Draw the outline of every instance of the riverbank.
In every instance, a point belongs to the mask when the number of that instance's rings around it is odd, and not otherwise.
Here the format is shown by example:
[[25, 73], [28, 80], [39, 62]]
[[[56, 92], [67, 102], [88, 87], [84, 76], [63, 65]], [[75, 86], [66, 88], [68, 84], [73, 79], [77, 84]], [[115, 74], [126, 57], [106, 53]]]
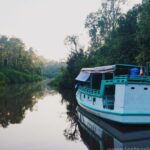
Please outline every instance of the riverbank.
[[42, 80], [42, 77], [40, 75], [36, 74], [29, 73], [23, 72], [17, 70], [11, 69], [0, 69], [0, 86], [2, 85], [17, 84], [31, 82], [38, 81]]

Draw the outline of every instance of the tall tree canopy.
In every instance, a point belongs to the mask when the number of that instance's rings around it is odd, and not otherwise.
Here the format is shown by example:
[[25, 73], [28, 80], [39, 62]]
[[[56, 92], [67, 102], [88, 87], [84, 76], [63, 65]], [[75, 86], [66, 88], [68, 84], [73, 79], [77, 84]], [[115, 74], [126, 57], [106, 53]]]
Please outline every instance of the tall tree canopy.
[[137, 57], [137, 62], [142, 65], [146, 64], [145, 63], [145, 62], [149, 62], [150, 60], [150, 15], [149, 17], [150, 13], [150, 0], [143, 0], [142, 6], [142, 10], [139, 16], [139, 20], [138, 27], [139, 28], [137, 32], [138, 33], [137, 36], [139, 44], [140, 50], [140, 51]]
[[98, 9], [98, 11], [89, 14], [86, 19], [85, 26], [89, 31], [89, 35], [91, 39], [91, 44], [95, 44], [94, 45], [98, 44], [98, 46], [100, 46], [104, 44], [105, 39], [108, 35], [109, 32], [114, 29], [117, 25], [117, 19], [121, 14], [120, 9], [120, 5], [125, 1], [123, 0], [108, 0], [103, 2], [100, 9]]
[[36, 55], [33, 49], [33, 48], [26, 49], [25, 44], [19, 38], [13, 37], [9, 38], [6, 36], [2, 36], [4, 35], [0, 36], [0, 84], [9, 83], [19, 83], [41, 79], [37, 76], [40, 76], [41, 74], [41, 68], [43, 64], [43, 63], [39, 56]]
[[[123, 4], [124, 0], [104, 0], [100, 9], [93, 13], [91, 13], [86, 17], [85, 27], [88, 31], [90, 39], [90, 44], [87, 51], [77, 51], [75, 47], [73, 52], [72, 50], [68, 56], [66, 69], [64, 69], [62, 74], [59, 77], [59, 81], [61, 81], [60, 85], [58, 81], [58, 85], [60, 88], [65, 85], [68, 85], [73, 88], [74, 79], [79, 71], [83, 67], [89, 67], [107, 65], [122, 63], [123, 64], [131, 64], [144, 65], [148, 62], [150, 62], [150, 16], [149, 18], [150, 10], [150, 0], [143, 0], [142, 4], [136, 5], [126, 13], [122, 13], [120, 6]], [[66, 79], [71, 79], [68, 84], [68, 80]], [[65, 78], [66, 82], [62, 82]], [[74, 44], [73, 39], [71, 43]]]

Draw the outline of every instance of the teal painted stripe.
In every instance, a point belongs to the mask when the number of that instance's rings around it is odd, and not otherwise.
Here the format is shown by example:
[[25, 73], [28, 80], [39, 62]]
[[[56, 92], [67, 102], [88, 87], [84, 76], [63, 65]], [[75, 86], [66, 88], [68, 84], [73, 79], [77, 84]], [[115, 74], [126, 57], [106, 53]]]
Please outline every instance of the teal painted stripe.
[[150, 113], [121, 113], [107, 110], [100, 110], [93, 108], [88, 105], [84, 103], [80, 100], [77, 98], [78, 102], [89, 109], [94, 110], [92, 111], [100, 112], [108, 114], [118, 115], [123, 116], [150, 116]]
[[[123, 120], [125, 121], [115, 120], [111, 118], [107, 118], [100, 116], [98, 117], [100, 117], [107, 120], [107, 119], [115, 122], [127, 125], [140, 125], [147, 124], [145, 125], [150, 124], [149, 120], [148, 122], [139, 122], [135, 121], [137, 122], [131, 122], [127, 121]], [[81, 112], [81, 114], [82, 114], [82, 113]]]
[[[80, 87], [78, 91], [89, 96], [100, 97], [101, 98], [102, 97], [99, 92], [98, 90], [97, 93], [84, 91], [84, 89], [80, 89]], [[90, 89], [91, 91], [93, 90], [91, 89]]]

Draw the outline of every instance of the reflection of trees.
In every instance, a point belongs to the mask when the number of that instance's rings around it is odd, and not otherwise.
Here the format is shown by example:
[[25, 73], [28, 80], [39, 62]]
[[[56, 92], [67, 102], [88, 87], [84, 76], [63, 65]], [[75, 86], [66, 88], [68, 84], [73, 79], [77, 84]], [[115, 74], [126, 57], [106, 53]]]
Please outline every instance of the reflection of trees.
[[67, 114], [67, 119], [69, 123], [69, 125], [64, 131], [64, 135], [66, 138], [67, 139], [72, 141], [74, 140], [78, 140], [79, 134], [77, 123], [77, 121], [76, 108], [77, 104], [75, 96], [75, 92], [70, 90], [67, 90], [63, 91], [58, 91], [60, 92], [62, 96], [62, 100], [61, 102], [66, 104]]
[[10, 124], [20, 123], [23, 119], [25, 116], [25, 114], [26, 110], [30, 109], [32, 111], [34, 104], [38, 102], [36, 101], [43, 96], [44, 96], [45, 92], [44, 88], [41, 85], [41, 83], [34, 83], [34, 84], [16, 85], [12, 86], [0, 87], [0, 123], [2, 127], [6, 127]]

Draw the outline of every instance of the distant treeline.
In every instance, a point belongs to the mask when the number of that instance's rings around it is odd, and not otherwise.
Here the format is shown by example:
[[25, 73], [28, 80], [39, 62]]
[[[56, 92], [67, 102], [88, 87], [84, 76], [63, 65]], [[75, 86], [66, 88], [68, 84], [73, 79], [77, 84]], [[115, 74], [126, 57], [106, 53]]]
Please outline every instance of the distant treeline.
[[86, 18], [85, 27], [88, 30], [90, 39], [90, 45], [87, 51], [84, 51], [79, 45], [78, 41], [79, 37], [75, 35], [70, 36], [66, 37], [65, 42], [70, 48], [70, 54], [67, 60], [67, 67], [61, 70], [61, 74], [51, 83], [60, 88], [73, 88], [74, 86], [75, 78], [79, 72], [82, 67], [90, 67], [108, 65], [121, 63], [122, 64], [133, 64], [144, 65], [148, 62], [150, 62], [150, 4], [150, 0], [143, 0], [141, 4], [135, 6], [125, 14], [121, 10], [124, 0], [106, 0], [102, 4], [101, 8], [95, 12], [90, 13]]
[[45, 62], [42, 68], [42, 75], [43, 75], [48, 78], [53, 78], [57, 77], [60, 73], [62, 68], [65, 68], [66, 66], [67, 65], [63, 62], [52, 61], [48, 61], [46, 62]]
[[32, 48], [29, 48], [28, 51], [25, 47], [25, 45], [20, 39], [13, 37], [9, 38], [6, 36], [0, 36], [0, 85], [8, 84], [21, 83], [36, 81], [41, 80], [41, 72], [42, 62], [40, 58], [35, 54]]
[[23, 83], [37, 81], [41, 80], [46, 77], [47, 78], [53, 78], [57, 76], [60, 72], [62, 67], [65, 67], [65, 63], [54, 61], [49, 61], [42, 57], [43, 56], [38, 56], [35, 52], [33, 48], [26, 49], [25, 45], [21, 40], [21, 39], [13, 37], [10, 38], [6, 36], [0, 36], [0, 85], [10, 84]]

